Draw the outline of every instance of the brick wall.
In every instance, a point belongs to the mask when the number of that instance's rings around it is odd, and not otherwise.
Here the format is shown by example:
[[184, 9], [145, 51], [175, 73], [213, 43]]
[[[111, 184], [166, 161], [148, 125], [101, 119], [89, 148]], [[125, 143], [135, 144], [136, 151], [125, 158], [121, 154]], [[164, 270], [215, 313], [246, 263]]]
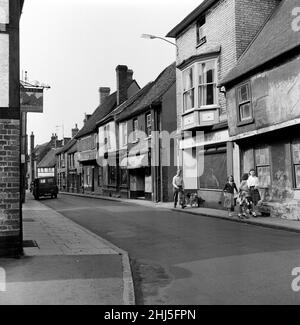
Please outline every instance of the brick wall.
[[8, 237], [18, 237], [20, 229], [19, 215], [20, 211], [20, 187], [20, 148], [19, 144], [20, 136], [20, 124], [18, 120], [0, 120], [0, 241], [5, 238], [8, 242]]
[[261, 29], [264, 24], [268, 18], [274, 11], [274, 10], [279, 4], [282, 0], [263, 0], [265, 1], [257, 0], [236, 0], [236, 20], [237, 56], [239, 58], [248, 46], [255, 36]]
[[[218, 77], [220, 81], [235, 65], [238, 59], [258, 32], [262, 27], [267, 19], [274, 10], [281, 0], [220, 0], [213, 5], [206, 13], [205, 35], [207, 39], [207, 43], [197, 48], [196, 39], [196, 21], [179, 36], [176, 40], [179, 49], [177, 59], [178, 65], [192, 56], [202, 54], [214, 46], [221, 45], [221, 52], [218, 59]], [[178, 117], [177, 122], [178, 129], [182, 128], [182, 121], [181, 117], [183, 104], [182, 83], [182, 72], [177, 69], [177, 113]], [[226, 99], [223, 93], [219, 93], [219, 104], [221, 108], [221, 121], [227, 119], [226, 112]]]
[[[197, 48], [196, 31], [196, 21], [180, 36], [176, 40], [179, 50], [177, 58], [177, 64], [181, 63], [185, 60], [194, 55], [198, 55], [204, 53], [213, 46], [220, 45], [221, 47], [221, 51], [218, 62], [218, 79], [220, 80], [232, 69], [236, 62], [237, 56], [236, 57], [235, 18], [235, 1], [231, 0], [222, 0], [218, 2], [207, 11], [205, 29], [205, 34], [207, 39], [207, 43]], [[182, 120], [181, 118], [183, 102], [182, 95], [182, 72], [177, 69], [177, 97], [178, 129], [182, 128]], [[220, 104], [222, 114], [221, 119], [226, 120], [226, 100], [223, 94], [219, 92], [219, 106]]]

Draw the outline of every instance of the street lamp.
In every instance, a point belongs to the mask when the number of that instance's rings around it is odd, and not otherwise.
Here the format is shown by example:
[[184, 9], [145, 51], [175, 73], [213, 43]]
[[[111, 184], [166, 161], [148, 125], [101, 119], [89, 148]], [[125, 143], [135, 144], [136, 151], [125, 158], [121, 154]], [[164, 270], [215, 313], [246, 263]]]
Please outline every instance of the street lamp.
[[178, 48], [177, 44], [174, 43], [162, 37], [157, 36], [149, 34], [143, 34], [142, 33], [141, 38], [148, 39], [159, 39], [169, 43], [173, 45], [177, 48], [177, 54], [178, 52]]

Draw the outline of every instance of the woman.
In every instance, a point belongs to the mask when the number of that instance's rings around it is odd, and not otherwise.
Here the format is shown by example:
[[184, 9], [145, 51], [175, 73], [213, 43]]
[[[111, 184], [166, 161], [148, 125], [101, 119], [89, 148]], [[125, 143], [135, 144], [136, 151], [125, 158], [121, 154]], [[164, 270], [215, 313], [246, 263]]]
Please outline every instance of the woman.
[[260, 194], [258, 189], [259, 187], [259, 181], [258, 177], [257, 177], [254, 169], [251, 169], [249, 173], [249, 179], [248, 177], [247, 184], [249, 189], [252, 202], [253, 206], [253, 214], [252, 212], [253, 217], [256, 217], [257, 215], [257, 209], [256, 207], [258, 203], [261, 199]]
[[232, 213], [230, 212], [234, 211], [234, 191], [238, 192], [236, 184], [235, 184], [233, 176], [229, 176], [226, 184], [223, 190], [224, 194], [224, 207], [228, 210], [229, 216], [230, 217], [232, 217]]

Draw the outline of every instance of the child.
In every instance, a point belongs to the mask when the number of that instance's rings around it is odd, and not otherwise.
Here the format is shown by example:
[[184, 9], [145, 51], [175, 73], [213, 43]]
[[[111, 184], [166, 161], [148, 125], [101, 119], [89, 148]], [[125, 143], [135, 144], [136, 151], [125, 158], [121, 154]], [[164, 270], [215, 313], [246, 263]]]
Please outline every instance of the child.
[[242, 181], [240, 185], [239, 194], [239, 211], [238, 216], [240, 219], [245, 218], [249, 218], [248, 215], [251, 214], [252, 214], [252, 203], [251, 196], [249, 190], [249, 188], [247, 182], [248, 178], [248, 174], [244, 174], [242, 177]]
[[228, 179], [228, 180], [223, 190], [225, 199], [224, 200], [224, 207], [227, 208], [229, 215], [229, 217], [232, 217], [232, 213], [230, 212], [234, 211], [234, 191], [238, 192], [233, 176], [229, 176]]

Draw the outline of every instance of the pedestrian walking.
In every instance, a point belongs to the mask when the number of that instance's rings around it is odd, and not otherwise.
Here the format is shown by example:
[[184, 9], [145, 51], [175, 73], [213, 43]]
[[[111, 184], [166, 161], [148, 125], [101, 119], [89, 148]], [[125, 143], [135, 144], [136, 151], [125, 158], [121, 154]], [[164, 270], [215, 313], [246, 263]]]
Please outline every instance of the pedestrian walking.
[[247, 173], [242, 176], [242, 180], [240, 185], [238, 198], [239, 210], [238, 216], [240, 219], [244, 218], [248, 219], [250, 214], [252, 214], [252, 201], [247, 181], [248, 181], [249, 175]]
[[235, 190], [238, 194], [238, 190], [236, 184], [235, 184], [233, 176], [232, 175], [228, 177], [227, 182], [223, 190], [224, 196], [224, 207], [228, 210], [229, 216], [230, 217], [234, 216], [233, 215], [232, 213], [234, 210], [235, 203], [234, 199], [234, 196]]
[[258, 177], [257, 177], [254, 169], [251, 169], [249, 173], [249, 177], [247, 181], [247, 185], [248, 185], [252, 202], [253, 206], [253, 214], [252, 212], [253, 217], [257, 217], [257, 205], [258, 203], [261, 199], [260, 194], [258, 189], [259, 187], [259, 181]]
[[184, 196], [184, 183], [181, 169], [178, 169], [177, 173], [173, 178], [173, 182], [172, 182], [174, 194], [174, 207], [175, 209], [177, 207], [178, 199], [183, 209], [185, 207]]

